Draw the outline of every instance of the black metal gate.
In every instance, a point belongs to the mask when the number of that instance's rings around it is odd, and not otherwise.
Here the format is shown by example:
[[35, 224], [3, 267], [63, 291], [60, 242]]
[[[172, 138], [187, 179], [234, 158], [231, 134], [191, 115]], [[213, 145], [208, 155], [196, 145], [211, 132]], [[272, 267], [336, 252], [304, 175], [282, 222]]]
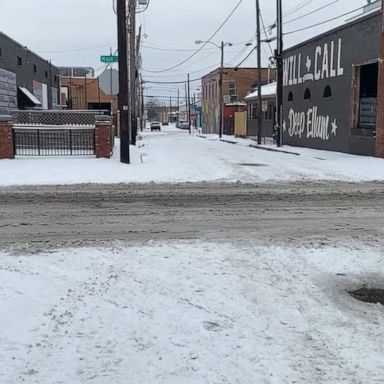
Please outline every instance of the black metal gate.
[[72, 155], [76, 156], [91, 155], [95, 155], [95, 129], [50, 129], [14, 128], [14, 143], [15, 155], [28, 156], [65, 156]]

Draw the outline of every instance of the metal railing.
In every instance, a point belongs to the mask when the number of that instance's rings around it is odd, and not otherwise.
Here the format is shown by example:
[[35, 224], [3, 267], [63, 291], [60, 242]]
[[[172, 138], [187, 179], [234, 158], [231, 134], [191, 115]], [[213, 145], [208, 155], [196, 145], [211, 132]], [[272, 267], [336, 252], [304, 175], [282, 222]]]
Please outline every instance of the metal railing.
[[13, 112], [12, 117], [13, 124], [30, 126], [33, 125], [70, 126], [94, 126], [97, 119], [101, 115], [105, 116], [109, 114], [109, 111], [87, 110], [71, 110], [67, 111], [57, 110], [46, 110], [42, 111], [38, 110], [27, 110]]
[[44, 128], [32, 129], [14, 128], [13, 132], [14, 136], [14, 145], [15, 155], [26, 156], [66, 156], [71, 155], [76, 156], [95, 155], [95, 128], [61, 129], [53, 129], [49, 127]]

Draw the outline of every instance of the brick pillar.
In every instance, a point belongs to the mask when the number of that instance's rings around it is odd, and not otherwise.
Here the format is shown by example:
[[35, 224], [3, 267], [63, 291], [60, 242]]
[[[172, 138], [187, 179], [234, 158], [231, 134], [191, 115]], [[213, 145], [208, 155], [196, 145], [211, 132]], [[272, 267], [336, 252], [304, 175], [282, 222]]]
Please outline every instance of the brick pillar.
[[377, 109], [376, 137], [376, 151], [375, 149], [376, 156], [384, 158], [384, 0], [382, 3], [382, 11], [381, 16], [382, 18], [380, 31], [379, 62], [378, 86]]
[[97, 158], [110, 158], [113, 152], [112, 131], [112, 125], [110, 121], [96, 121], [95, 126], [95, 152]]
[[4, 118], [5, 117], [0, 117], [0, 159], [13, 159], [15, 156], [14, 152], [13, 133], [12, 131], [13, 125], [8, 117]]

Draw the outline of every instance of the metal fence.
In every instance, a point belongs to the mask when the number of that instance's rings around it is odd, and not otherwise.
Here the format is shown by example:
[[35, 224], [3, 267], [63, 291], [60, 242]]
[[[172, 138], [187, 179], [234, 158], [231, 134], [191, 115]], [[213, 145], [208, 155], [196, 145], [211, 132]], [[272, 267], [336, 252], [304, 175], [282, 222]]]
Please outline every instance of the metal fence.
[[39, 125], [72, 126], [94, 126], [98, 116], [102, 115], [105, 116], [109, 114], [109, 111], [92, 111], [88, 110], [84, 111], [79, 110], [75, 111], [47, 110], [42, 111], [28, 110], [21, 111], [14, 111], [12, 115], [13, 124], [30, 126], [33, 125]]
[[72, 155], [76, 156], [91, 155], [95, 154], [95, 128], [71, 129], [58, 129], [46, 128], [32, 129], [14, 128], [14, 143], [15, 155], [28, 156], [65, 156]]

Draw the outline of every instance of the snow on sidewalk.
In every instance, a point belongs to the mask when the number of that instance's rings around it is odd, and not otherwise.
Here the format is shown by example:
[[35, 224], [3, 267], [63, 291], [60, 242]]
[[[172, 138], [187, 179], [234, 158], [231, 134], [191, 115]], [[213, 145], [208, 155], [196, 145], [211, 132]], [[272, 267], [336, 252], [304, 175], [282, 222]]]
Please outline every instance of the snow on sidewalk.
[[253, 142], [248, 139], [233, 139], [239, 144], [233, 145], [219, 141], [216, 137], [205, 139], [171, 127], [164, 127], [161, 133], [144, 132], [138, 147], [131, 147], [132, 165], [120, 164], [119, 143], [117, 139], [113, 159], [78, 158], [19, 157], [14, 160], [0, 160], [0, 186], [25, 185], [95, 183], [146, 183], [150, 182], [165, 183], [215, 181], [252, 183], [306, 180], [375, 181], [384, 181], [384, 159], [351, 155], [334, 152], [321, 151], [304, 148], [283, 148], [289, 151], [300, 153], [300, 156], [251, 148], [248, 145]]
[[26, 382], [30, 384], [75, 383], [153, 384], [272, 383], [327, 383], [381, 383], [384, 375], [383, 344], [384, 311], [382, 306], [357, 302], [346, 293], [347, 288], [358, 287], [384, 273], [381, 253], [371, 248], [358, 247], [288, 248], [259, 247], [248, 244], [219, 244], [200, 242], [176, 242], [172, 243], [151, 243], [141, 246], [117, 245], [102, 249], [80, 249], [60, 250], [55, 253], [23, 256], [0, 254], [0, 303], [1, 307], [0, 326], [0, 383], [7, 384]]

